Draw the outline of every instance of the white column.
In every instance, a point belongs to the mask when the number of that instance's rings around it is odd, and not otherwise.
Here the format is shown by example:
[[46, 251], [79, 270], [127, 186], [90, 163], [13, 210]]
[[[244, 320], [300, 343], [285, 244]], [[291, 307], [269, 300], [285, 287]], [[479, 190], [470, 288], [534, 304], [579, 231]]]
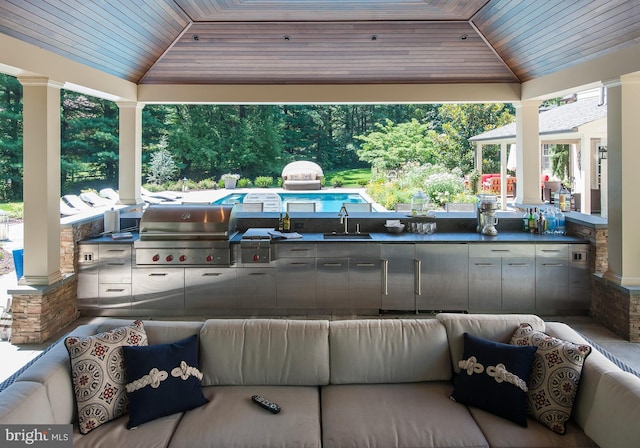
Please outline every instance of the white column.
[[579, 169], [576, 178], [576, 186], [580, 185], [579, 189], [583, 192], [580, 207], [582, 213], [591, 214], [591, 209], [592, 205], [591, 200], [591, 192], [593, 185], [591, 173], [592, 173], [592, 157], [593, 159], [592, 142], [584, 134], [576, 148], [580, 148]]
[[[476, 142], [475, 145], [476, 145], [475, 158], [475, 168], [478, 173], [482, 174], [482, 160], [483, 144], [480, 142]], [[482, 188], [481, 179], [481, 176], [476, 187], [479, 192]]]
[[637, 130], [640, 119], [640, 73], [624, 76], [617, 80], [606, 83], [608, 106], [607, 113], [608, 177], [608, 270], [604, 276], [617, 284], [624, 286], [640, 286], [640, 233], [637, 228], [640, 221], [640, 196], [638, 192], [638, 167], [640, 167], [640, 144], [637, 137]]
[[506, 177], [507, 153], [507, 143], [502, 141], [500, 149], [500, 163], [501, 195], [501, 209], [506, 211], [507, 197], [507, 182]]
[[517, 185], [517, 196], [515, 202], [524, 206], [542, 204], [540, 183], [541, 163], [541, 148], [539, 134], [539, 108], [540, 102], [536, 100], [528, 100], [515, 103], [516, 115], [516, 153], [517, 165], [516, 169]]
[[138, 102], [131, 102], [119, 101], [117, 104], [119, 108], [119, 188], [120, 203], [125, 204], [139, 204], [143, 202], [141, 196], [142, 174], [142, 110], [145, 104]]
[[33, 285], [50, 285], [62, 279], [60, 268], [60, 172], [60, 89], [63, 85], [44, 77], [18, 77], [23, 87], [23, 145], [24, 167], [23, 183], [24, 215], [24, 277], [20, 280], [20, 284]]

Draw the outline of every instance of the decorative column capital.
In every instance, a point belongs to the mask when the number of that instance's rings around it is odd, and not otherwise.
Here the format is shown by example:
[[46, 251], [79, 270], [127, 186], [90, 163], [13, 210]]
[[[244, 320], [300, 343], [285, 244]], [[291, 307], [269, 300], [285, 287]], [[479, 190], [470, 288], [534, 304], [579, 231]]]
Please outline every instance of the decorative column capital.
[[20, 76], [16, 79], [25, 87], [51, 87], [55, 88], [62, 89], [65, 83], [53, 80], [47, 77], [37, 76]]

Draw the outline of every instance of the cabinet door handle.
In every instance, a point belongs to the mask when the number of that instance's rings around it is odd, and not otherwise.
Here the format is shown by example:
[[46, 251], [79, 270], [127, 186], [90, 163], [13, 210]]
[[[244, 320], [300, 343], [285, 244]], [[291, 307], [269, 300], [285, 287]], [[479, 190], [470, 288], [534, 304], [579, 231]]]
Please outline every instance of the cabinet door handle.
[[260, 272], [258, 273], [249, 273], [250, 276], [261, 276], [266, 275], [266, 273], [262, 273]]
[[383, 293], [384, 295], [388, 295], [388, 260], [383, 258], [382, 262], [383, 266]]
[[302, 248], [292, 248], [291, 247], [290, 252], [308, 252], [309, 250], [310, 249]]
[[163, 277], [169, 275], [166, 273], [150, 273], [149, 276], [152, 277], [156, 276], [157, 277]]
[[540, 250], [544, 253], [559, 253], [560, 251], [561, 250], [544, 249]]
[[508, 263], [509, 266], [516, 267], [527, 267], [530, 265], [527, 263]]
[[201, 274], [203, 275], [201, 276], [205, 277], [216, 277], [222, 275], [221, 273], [214, 273], [209, 272]]
[[341, 263], [323, 263], [323, 266], [326, 267], [341, 267], [344, 265]]
[[475, 266], [482, 267], [491, 267], [495, 265], [492, 263], [475, 263]]
[[356, 263], [356, 266], [359, 267], [375, 267], [375, 264], [373, 263]]
[[301, 262], [293, 262], [288, 264], [290, 265], [289, 266], [297, 267], [299, 268], [306, 267], [310, 264], [309, 263]]
[[107, 252], [121, 253], [125, 252], [125, 249], [108, 249]]
[[126, 263], [123, 261], [115, 261], [113, 262], [107, 262], [106, 265], [109, 266], [122, 266]]
[[105, 292], [123, 292], [124, 290], [124, 288], [107, 288]]
[[418, 259], [414, 259], [414, 273], [415, 283], [414, 288], [416, 296], [417, 295], [421, 295], [421, 267], [422, 261]]
[[491, 249], [491, 252], [503, 253], [507, 253], [511, 251], [508, 249]]
[[565, 266], [561, 263], [543, 263], [543, 266], [546, 267], [562, 267]]

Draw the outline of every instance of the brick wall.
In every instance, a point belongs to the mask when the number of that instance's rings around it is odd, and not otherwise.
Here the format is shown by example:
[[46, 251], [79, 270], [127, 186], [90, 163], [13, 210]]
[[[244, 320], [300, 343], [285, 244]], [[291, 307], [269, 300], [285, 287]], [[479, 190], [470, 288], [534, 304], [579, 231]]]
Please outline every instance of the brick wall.
[[42, 288], [35, 287], [25, 288], [25, 294], [13, 294], [12, 305], [12, 327], [11, 344], [43, 343], [55, 335], [79, 317], [76, 294], [77, 288], [77, 276], [73, 275], [66, 278], [56, 285]]
[[60, 248], [61, 254], [60, 269], [63, 274], [78, 273], [78, 254], [79, 247], [78, 242], [85, 239], [99, 236], [104, 229], [103, 217], [101, 216], [93, 221], [77, 224], [66, 225], [61, 228], [61, 243]]
[[589, 262], [591, 272], [600, 273], [606, 272], [608, 268], [608, 228], [595, 228], [590, 226], [586, 226], [578, 223], [567, 221], [566, 226], [567, 230], [567, 234], [587, 240], [590, 244]]

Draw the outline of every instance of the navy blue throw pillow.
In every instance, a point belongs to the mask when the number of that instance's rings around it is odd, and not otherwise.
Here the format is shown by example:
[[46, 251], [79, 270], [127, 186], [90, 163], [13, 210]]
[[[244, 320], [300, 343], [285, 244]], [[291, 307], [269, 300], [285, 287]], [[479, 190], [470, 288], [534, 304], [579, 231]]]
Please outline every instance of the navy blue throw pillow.
[[[202, 375], [198, 369], [198, 355], [197, 334], [174, 343], [153, 345], [142, 347], [123, 347], [123, 354], [127, 376], [129, 382], [126, 386], [129, 400], [129, 420], [127, 428], [131, 429], [143, 423], [162, 417], [196, 408], [208, 402], [201, 391], [201, 383]], [[145, 350], [136, 350], [140, 348]]]
[[464, 354], [462, 360], [458, 360], [460, 372], [454, 380], [454, 390], [451, 396], [455, 401], [482, 409], [499, 416], [510, 420], [524, 427], [527, 427], [527, 385], [537, 347], [533, 346], [517, 346], [517, 350], [513, 349], [513, 345], [482, 339], [469, 334], [464, 333]]

